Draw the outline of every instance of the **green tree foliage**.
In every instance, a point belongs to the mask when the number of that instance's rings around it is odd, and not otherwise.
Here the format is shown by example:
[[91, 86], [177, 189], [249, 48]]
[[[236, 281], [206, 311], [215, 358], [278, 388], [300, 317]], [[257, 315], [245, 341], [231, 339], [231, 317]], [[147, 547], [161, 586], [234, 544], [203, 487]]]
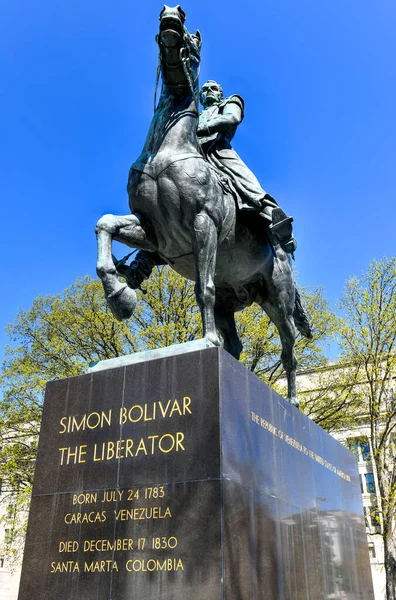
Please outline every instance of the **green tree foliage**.
[[359, 374], [354, 366], [337, 361], [306, 372], [298, 383], [300, 403], [301, 410], [323, 428], [330, 433], [346, 428], [352, 428], [362, 416], [362, 391], [359, 387]]
[[359, 278], [352, 278], [347, 284], [341, 305], [345, 315], [345, 320], [340, 334], [343, 359], [354, 367], [363, 409], [368, 415], [370, 427], [370, 439], [374, 465], [378, 487], [378, 500], [382, 533], [384, 544], [387, 600], [396, 600], [396, 398], [395, 391], [396, 363], [396, 258], [370, 262], [368, 271]]
[[155, 268], [150, 278], [144, 285], [145, 294], [141, 298], [141, 302], [137, 311], [131, 320], [131, 325], [140, 341], [140, 349], [153, 349], [194, 340], [202, 336], [201, 320], [195, 298], [193, 282], [183, 278], [174, 271], [166, 267]]
[[[9, 507], [4, 517], [10, 532], [6, 555], [16, 563], [20, 558], [24, 518], [30, 496], [45, 383], [49, 380], [82, 374], [90, 363], [135, 352], [193, 340], [201, 336], [201, 321], [195, 300], [193, 283], [182, 278], [169, 268], [158, 268], [144, 285], [145, 293], [139, 292], [140, 300], [133, 318], [126, 323], [116, 322], [107, 307], [100, 282], [87, 277], [78, 280], [61, 294], [36, 298], [29, 310], [21, 310], [8, 330], [11, 343], [7, 349], [0, 381], [2, 397], [0, 401], [0, 477], [4, 482], [2, 502]], [[245, 350], [242, 359], [258, 375], [272, 384], [282, 377], [283, 371], [280, 362], [280, 344], [274, 327], [260, 308], [252, 307], [238, 315], [238, 325]], [[301, 296], [316, 331], [313, 343], [299, 337], [296, 346], [299, 361], [306, 368], [325, 363], [323, 344], [334, 328], [334, 316], [330, 312], [320, 289], [309, 293], [306, 289]]]
[[[281, 345], [277, 329], [260, 307], [256, 304], [239, 313], [236, 318], [238, 329], [244, 348], [240, 359], [248, 368], [267, 383], [273, 386], [280, 381], [284, 381], [285, 375], [280, 358], [281, 354]], [[335, 335], [338, 320], [334, 313], [330, 310], [321, 288], [317, 288], [312, 291], [305, 289], [300, 290], [305, 311], [313, 329], [313, 340], [308, 340], [298, 333], [295, 344], [295, 348], [299, 370], [315, 369], [327, 363], [326, 353], [329, 341]], [[278, 388], [284, 393], [285, 388], [282, 384]]]
[[387, 600], [396, 600], [396, 258], [385, 258], [380, 261], [371, 261], [367, 272], [359, 278], [355, 277], [347, 282], [340, 306], [344, 317], [340, 325], [338, 336], [341, 354], [339, 363], [331, 368], [324, 369], [312, 377], [310, 388], [304, 392], [302, 405], [306, 413], [327, 430], [350, 427], [357, 423], [368, 424], [373, 466], [377, 485], [378, 523], [384, 542]]

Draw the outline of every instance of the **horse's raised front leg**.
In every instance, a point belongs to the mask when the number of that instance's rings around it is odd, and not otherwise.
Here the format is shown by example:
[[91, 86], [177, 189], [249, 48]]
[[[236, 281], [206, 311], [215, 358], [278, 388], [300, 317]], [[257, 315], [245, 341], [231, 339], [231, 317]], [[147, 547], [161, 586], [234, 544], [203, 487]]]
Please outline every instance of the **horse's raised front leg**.
[[196, 268], [196, 275], [195, 292], [197, 303], [201, 313], [204, 337], [218, 347], [220, 343], [217, 333], [214, 316], [215, 296], [214, 274], [216, 262], [217, 244], [217, 231], [212, 219], [204, 212], [197, 214], [194, 220], [193, 237], [193, 245]]
[[109, 214], [103, 216], [98, 222], [95, 229], [98, 245], [97, 273], [102, 282], [107, 302], [113, 314], [117, 320], [127, 320], [132, 314], [136, 304], [136, 292], [127, 286], [127, 284], [120, 282], [117, 273], [112, 256], [112, 241], [114, 239], [131, 247], [142, 248], [150, 250], [155, 250], [154, 246], [147, 239], [146, 233], [141, 225], [139, 218], [133, 214], [122, 216], [117, 216]]

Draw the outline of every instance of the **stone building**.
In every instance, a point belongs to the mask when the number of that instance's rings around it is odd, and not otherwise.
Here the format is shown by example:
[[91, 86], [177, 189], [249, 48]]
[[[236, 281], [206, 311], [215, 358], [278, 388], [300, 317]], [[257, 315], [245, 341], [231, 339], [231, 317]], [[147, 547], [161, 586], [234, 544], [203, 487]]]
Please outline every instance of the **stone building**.
[[353, 428], [342, 430], [332, 435], [355, 453], [358, 459], [358, 464], [364, 511], [365, 515], [366, 529], [372, 574], [375, 597], [376, 600], [383, 600], [386, 598], [385, 589], [385, 577], [383, 544], [379, 526], [379, 520], [377, 506], [377, 487], [371, 459], [371, 451], [369, 439], [369, 431], [367, 426], [360, 425]]

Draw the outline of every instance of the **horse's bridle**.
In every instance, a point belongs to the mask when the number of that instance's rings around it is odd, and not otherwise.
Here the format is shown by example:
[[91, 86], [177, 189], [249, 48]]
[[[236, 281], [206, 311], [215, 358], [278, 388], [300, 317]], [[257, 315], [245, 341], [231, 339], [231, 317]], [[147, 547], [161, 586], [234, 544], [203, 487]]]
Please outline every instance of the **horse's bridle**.
[[[156, 110], [157, 104], [156, 100], [158, 87], [162, 64], [165, 63], [167, 69], [174, 69], [178, 68], [182, 65], [188, 84], [188, 86], [195, 100], [197, 111], [199, 106], [199, 98], [196, 86], [199, 77], [200, 67], [200, 56], [199, 51], [190, 40], [190, 34], [184, 25], [182, 38], [183, 42], [179, 52], [180, 62], [174, 65], [168, 65], [161, 51], [163, 45], [159, 35], [157, 34], [156, 38], [159, 48], [158, 62], [154, 96], [154, 111]], [[184, 84], [167, 84], [170, 90], [175, 92], [184, 88]], [[191, 61], [198, 63], [198, 69], [195, 77], [193, 77]]]

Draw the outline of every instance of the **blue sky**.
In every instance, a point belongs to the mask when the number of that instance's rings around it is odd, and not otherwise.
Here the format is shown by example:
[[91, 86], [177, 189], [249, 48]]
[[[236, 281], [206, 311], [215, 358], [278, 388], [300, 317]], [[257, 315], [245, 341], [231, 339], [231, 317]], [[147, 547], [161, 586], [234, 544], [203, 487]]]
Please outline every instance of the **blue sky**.
[[[395, 0], [280, 0], [269, 2], [228, 0], [224, 1], [183, 1], [189, 31], [199, 28], [203, 36], [201, 84], [209, 77], [222, 83], [226, 95], [238, 92], [245, 100], [246, 116], [234, 139], [234, 147], [256, 174], [262, 184], [295, 219], [295, 233], [299, 244], [295, 264], [300, 285], [322, 286], [333, 307], [347, 278], [367, 268], [370, 259], [395, 254], [396, 123], [395, 36], [396, 10]], [[21, 306], [28, 308], [36, 295], [59, 293], [80, 275], [95, 274], [96, 247], [93, 229], [98, 218], [106, 212], [125, 214], [128, 210], [125, 188], [129, 166], [140, 152], [152, 116], [157, 50], [154, 40], [162, 3], [154, 1], [54, 0], [16, 0], [0, 3], [0, 183], [2, 196], [0, 352], [6, 340], [3, 329]]]

